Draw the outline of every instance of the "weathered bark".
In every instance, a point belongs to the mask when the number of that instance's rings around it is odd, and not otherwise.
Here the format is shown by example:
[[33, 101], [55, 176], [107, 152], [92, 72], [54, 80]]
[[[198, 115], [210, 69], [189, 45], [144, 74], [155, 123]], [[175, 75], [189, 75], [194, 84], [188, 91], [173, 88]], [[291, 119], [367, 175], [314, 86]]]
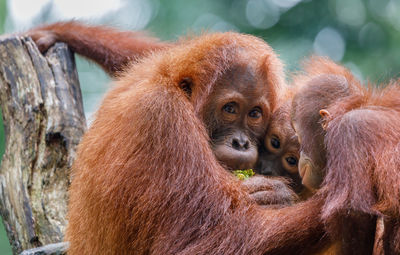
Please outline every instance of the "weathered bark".
[[58, 44], [52, 48], [43, 56], [37, 49], [31, 39], [14, 36], [0, 37], [0, 100], [6, 137], [6, 148], [0, 171], [0, 211], [14, 253], [18, 253], [23, 250], [62, 241], [66, 224], [67, 202], [68, 198], [67, 191], [70, 181], [69, 170], [75, 156], [75, 150], [86, 127], [83, 110], [81, 92], [73, 54], [65, 44]]
[[23, 251], [20, 255], [62, 255], [66, 254], [69, 244], [68, 242], [63, 242], [59, 243], [51, 244]]

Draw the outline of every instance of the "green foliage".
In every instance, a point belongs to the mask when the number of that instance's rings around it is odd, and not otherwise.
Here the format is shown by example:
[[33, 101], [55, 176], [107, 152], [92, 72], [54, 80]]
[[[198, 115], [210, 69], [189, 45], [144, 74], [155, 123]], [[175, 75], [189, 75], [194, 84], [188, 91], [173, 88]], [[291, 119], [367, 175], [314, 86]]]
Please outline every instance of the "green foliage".
[[252, 169], [248, 169], [246, 170], [237, 170], [233, 171], [233, 174], [240, 180], [244, 180], [249, 178], [254, 175], [255, 175], [254, 171]]
[[7, 237], [7, 235], [1, 218], [0, 223], [0, 254], [5, 255], [11, 255], [12, 253], [11, 247]]
[[0, 0], [0, 33], [1, 35], [4, 31], [4, 26], [6, 15], [6, 0]]
[[[293, 0], [232, 0], [226, 0], [216, 1], [212, 0], [192, 1], [180, 0], [158, 1], [154, 0], [151, 2], [157, 2], [155, 14], [147, 29], [163, 39], [173, 40], [185, 34], [191, 34], [206, 31], [218, 31], [235, 30], [239, 32], [253, 34], [265, 39], [280, 55], [289, 70], [297, 70], [299, 61], [315, 52], [317, 35], [326, 27], [336, 31], [343, 43], [344, 50], [343, 55], [337, 59], [352, 70], [357, 75], [361, 78], [379, 82], [398, 77], [400, 68], [400, 52], [398, 48], [400, 41], [400, 19], [398, 14], [400, 10], [400, 2], [387, 0], [305, 0], [301, 1]], [[329, 48], [334, 45], [333, 41], [325, 40], [325, 45]]]

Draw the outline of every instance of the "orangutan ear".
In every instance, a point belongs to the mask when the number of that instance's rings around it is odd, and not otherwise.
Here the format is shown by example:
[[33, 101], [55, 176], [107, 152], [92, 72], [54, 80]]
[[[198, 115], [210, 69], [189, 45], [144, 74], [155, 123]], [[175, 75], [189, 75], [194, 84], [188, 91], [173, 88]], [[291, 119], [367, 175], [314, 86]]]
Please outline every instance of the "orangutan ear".
[[319, 112], [320, 115], [322, 119], [321, 124], [323, 129], [326, 130], [328, 122], [328, 120], [329, 120], [331, 116], [327, 109], [321, 109]]
[[189, 98], [191, 98], [192, 93], [193, 83], [192, 79], [189, 77], [185, 77], [180, 81], [179, 86], [187, 96]]

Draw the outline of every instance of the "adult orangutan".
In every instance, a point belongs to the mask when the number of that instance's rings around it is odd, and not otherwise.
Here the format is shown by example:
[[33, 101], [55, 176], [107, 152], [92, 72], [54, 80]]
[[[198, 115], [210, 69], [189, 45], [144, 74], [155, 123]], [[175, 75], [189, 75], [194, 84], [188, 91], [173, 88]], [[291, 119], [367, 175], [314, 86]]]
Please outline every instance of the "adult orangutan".
[[301, 144], [301, 152], [299, 167], [302, 183], [312, 189], [319, 189], [318, 194], [325, 199], [321, 216], [333, 241], [338, 243], [337, 252], [341, 254], [371, 254], [375, 232], [375, 216], [382, 215], [393, 223], [385, 236], [385, 254], [400, 254], [400, 233], [399, 229], [400, 203], [400, 88], [398, 83], [394, 82], [383, 88], [363, 87], [348, 70], [326, 59], [312, 58], [306, 67], [306, 74], [298, 77], [297, 81], [304, 84], [293, 99], [293, 124]]
[[[270, 48], [266, 62], [268, 70], [266, 83], [261, 86], [253, 84], [247, 68], [235, 67], [220, 80], [230, 80], [232, 84], [214, 93], [212, 97], [206, 99], [202, 115], [209, 135], [211, 139], [211, 144], [215, 154], [220, 161], [230, 169], [241, 169], [254, 168], [258, 154], [258, 147], [261, 142], [270, 118], [270, 113], [276, 105], [277, 95], [284, 86], [282, 64]], [[159, 52], [180, 43], [172, 43], [160, 42], [156, 39], [143, 35], [144, 33], [120, 31], [105, 26], [90, 26], [75, 22], [61, 22], [33, 29], [28, 33], [35, 41], [41, 51], [45, 51], [57, 41], [65, 42], [76, 52], [94, 61], [100, 65], [112, 76], [117, 76], [132, 63], [136, 62], [144, 56]], [[265, 204], [275, 203], [282, 204], [291, 203], [296, 199], [296, 195], [286, 186], [285, 182], [277, 178], [271, 179], [255, 177], [243, 183], [258, 202]], [[181, 77], [180, 85], [190, 98], [192, 82], [190, 77]]]
[[[208, 254], [212, 253], [239, 254], [284, 253], [301, 250], [307, 252], [323, 246], [323, 225], [315, 219], [321, 205], [317, 199], [279, 210], [263, 210], [252, 201], [239, 183], [219, 162], [232, 167], [255, 163], [253, 156], [239, 161], [235, 158], [250, 149], [264, 134], [270, 114], [276, 103], [276, 95], [282, 82], [281, 65], [269, 46], [255, 37], [231, 33], [222, 33], [185, 40], [140, 60], [122, 74], [104, 100], [90, 128], [82, 140], [73, 169], [73, 179], [70, 191], [69, 223], [66, 238], [71, 244], [69, 254]], [[218, 149], [220, 145], [230, 146], [231, 159]], [[106, 68], [109, 61], [102, 61]]]
[[[255, 71], [237, 66], [221, 80], [231, 80], [234, 84], [215, 94], [214, 98], [206, 98], [208, 106], [204, 110], [204, 120], [217, 158], [231, 169], [242, 169], [253, 168], [257, 159], [257, 145], [262, 140], [271, 112], [276, 104], [277, 96], [284, 84], [284, 75], [282, 69], [282, 64], [270, 47], [269, 49], [268, 58], [265, 62], [269, 70], [267, 83], [260, 86], [255, 84], [249, 73]], [[76, 52], [94, 61], [100, 65], [114, 77], [129, 65], [147, 54], [156, 52], [175, 45], [171, 43], [160, 42], [137, 32], [123, 32], [103, 26], [89, 26], [74, 22], [61, 22], [33, 29], [29, 33], [42, 51], [46, 49], [57, 41], [64, 41]], [[190, 98], [192, 91], [193, 82], [190, 77], [181, 77], [180, 85]], [[257, 90], [248, 90], [249, 86]]]

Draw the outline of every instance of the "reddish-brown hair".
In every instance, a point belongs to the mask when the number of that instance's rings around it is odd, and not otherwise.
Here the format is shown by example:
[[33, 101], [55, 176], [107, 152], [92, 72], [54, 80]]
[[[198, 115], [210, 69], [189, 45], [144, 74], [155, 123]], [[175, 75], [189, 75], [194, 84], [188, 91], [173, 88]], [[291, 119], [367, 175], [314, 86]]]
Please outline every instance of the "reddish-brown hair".
[[[400, 88], [398, 82], [393, 82], [384, 87], [363, 86], [347, 69], [338, 65], [327, 59], [313, 57], [305, 68], [306, 74], [298, 77], [298, 82], [304, 86], [296, 97], [294, 104], [295, 120], [308, 134], [303, 134], [302, 150], [309, 151], [316, 149], [325, 152], [324, 158], [325, 164], [323, 170], [325, 176], [321, 189], [318, 193], [325, 201], [322, 209], [321, 216], [333, 240], [340, 240], [342, 246], [341, 253], [354, 253], [354, 251], [372, 252], [376, 216], [383, 215], [391, 220], [395, 224], [399, 223], [400, 197], [400, 180], [399, 175], [400, 167]], [[388, 231], [395, 234], [386, 235], [385, 248], [388, 254], [399, 253], [399, 230], [398, 225]], [[318, 131], [323, 132], [323, 145], [316, 144], [312, 137], [319, 137], [314, 128], [316, 124], [325, 126]], [[325, 109], [329, 114], [321, 119], [319, 113], [320, 109]]]
[[[251, 36], [229, 33], [202, 36], [182, 43], [133, 65], [106, 96], [93, 123], [80, 144], [77, 158], [73, 167], [73, 179], [70, 191], [69, 222], [66, 238], [72, 244], [68, 254], [261, 254], [265, 252], [276, 253], [312, 249], [322, 236], [322, 226], [315, 218], [321, 205], [319, 200], [312, 200], [293, 208], [277, 210], [264, 210], [253, 203], [235, 179], [218, 163], [209, 146], [207, 134], [199, 114], [216, 78], [243, 56], [257, 62], [270, 84], [270, 94], [275, 96], [280, 87], [279, 79], [268, 79], [281, 73], [280, 65], [262, 70], [265, 61], [273, 61], [280, 63], [270, 47], [260, 40]], [[180, 80], [188, 75], [195, 85], [190, 99], [179, 86]], [[305, 210], [305, 215], [296, 210]], [[269, 73], [273, 69], [275, 74]]]

